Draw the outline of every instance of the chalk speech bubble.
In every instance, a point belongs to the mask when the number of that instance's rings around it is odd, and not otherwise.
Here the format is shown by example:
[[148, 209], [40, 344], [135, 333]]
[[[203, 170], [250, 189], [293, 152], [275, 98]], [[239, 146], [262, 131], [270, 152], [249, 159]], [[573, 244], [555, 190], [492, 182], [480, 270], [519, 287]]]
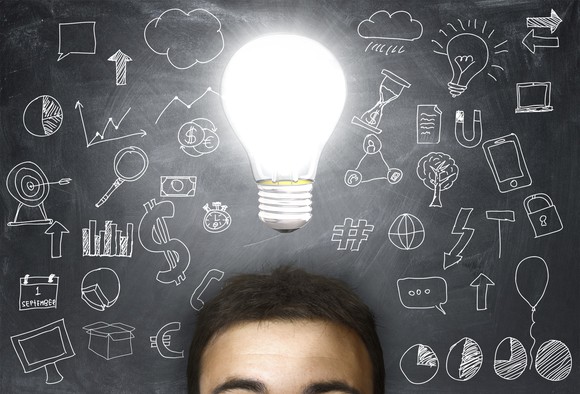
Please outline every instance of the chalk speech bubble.
[[424, 277], [422, 278], [410, 277], [397, 280], [397, 284], [399, 296], [401, 303], [405, 308], [412, 309], [428, 309], [435, 308], [445, 315], [446, 313], [442, 307], [443, 304], [446, 304], [448, 298], [447, 291], [447, 284], [444, 278], [438, 277]]
[[96, 54], [96, 43], [95, 26], [96, 22], [92, 21], [82, 21], [84, 22], [62, 23], [59, 24], [59, 45], [58, 52], [59, 56], [57, 60], [58, 62], [70, 54]]

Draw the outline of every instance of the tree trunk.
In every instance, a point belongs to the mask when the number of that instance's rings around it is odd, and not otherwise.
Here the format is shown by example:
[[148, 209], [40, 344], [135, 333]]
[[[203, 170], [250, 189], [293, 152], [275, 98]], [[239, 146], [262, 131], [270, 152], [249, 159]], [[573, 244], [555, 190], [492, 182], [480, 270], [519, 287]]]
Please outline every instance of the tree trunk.
[[433, 198], [429, 206], [430, 207], [442, 207], [441, 200], [441, 184], [438, 182], [436, 182], [433, 191], [434, 191], [433, 196]]

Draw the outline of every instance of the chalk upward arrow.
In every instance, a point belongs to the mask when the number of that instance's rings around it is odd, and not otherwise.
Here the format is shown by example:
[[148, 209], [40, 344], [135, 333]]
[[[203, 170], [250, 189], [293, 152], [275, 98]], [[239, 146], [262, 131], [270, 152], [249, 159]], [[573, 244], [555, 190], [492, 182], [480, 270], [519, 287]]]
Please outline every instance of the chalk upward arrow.
[[108, 58], [108, 61], [114, 61], [116, 65], [116, 85], [118, 86], [122, 85], [126, 85], [126, 63], [133, 60], [127, 55], [120, 50], [119, 50], [114, 54]]
[[552, 35], [558, 27], [562, 20], [552, 8], [550, 17], [530, 17], [526, 18], [526, 24], [528, 28], [549, 28]]
[[51, 237], [51, 258], [58, 258], [62, 257], [61, 251], [62, 241], [62, 237], [64, 233], [69, 233], [68, 229], [58, 221], [54, 221], [52, 225], [46, 229], [45, 234], [50, 235]]
[[535, 53], [536, 48], [559, 48], [559, 37], [551, 37], [535, 36], [534, 30], [530, 30], [528, 34], [523, 38], [522, 43], [530, 52]]
[[488, 286], [495, 286], [495, 283], [488, 277], [485, 274], [481, 273], [476, 279], [471, 282], [470, 286], [476, 288], [476, 303], [477, 311], [487, 310], [487, 298]]

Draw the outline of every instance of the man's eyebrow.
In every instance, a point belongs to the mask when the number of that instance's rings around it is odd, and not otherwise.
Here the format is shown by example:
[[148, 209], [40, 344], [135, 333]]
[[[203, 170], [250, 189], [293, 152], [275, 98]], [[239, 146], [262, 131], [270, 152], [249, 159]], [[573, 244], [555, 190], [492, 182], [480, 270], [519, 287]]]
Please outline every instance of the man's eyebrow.
[[310, 385], [304, 390], [302, 394], [322, 394], [332, 392], [341, 392], [347, 394], [360, 394], [360, 391], [354, 388], [343, 382], [339, 381], [331, 381], [327, 382], [314, 383]]
[[212, 392], [212, 394], [221, 394], [231, 390], [244, 390], [248, 391], [262, 394], [267, 392], [265, 384], [257, 380], [246, 379], [238, 378], [231, 378], [224, 383], [215, 388]]

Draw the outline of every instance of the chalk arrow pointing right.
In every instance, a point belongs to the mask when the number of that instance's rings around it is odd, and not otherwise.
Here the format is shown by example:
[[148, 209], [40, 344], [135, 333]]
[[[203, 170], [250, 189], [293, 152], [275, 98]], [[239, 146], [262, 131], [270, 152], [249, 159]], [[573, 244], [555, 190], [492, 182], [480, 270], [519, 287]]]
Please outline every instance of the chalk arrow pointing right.
[[526, 24], [528, 28], [549, 28], [552, 35], [558, 27], [562, 20], [552, 8], [550, 17], [530, 17], [526, 18]]

